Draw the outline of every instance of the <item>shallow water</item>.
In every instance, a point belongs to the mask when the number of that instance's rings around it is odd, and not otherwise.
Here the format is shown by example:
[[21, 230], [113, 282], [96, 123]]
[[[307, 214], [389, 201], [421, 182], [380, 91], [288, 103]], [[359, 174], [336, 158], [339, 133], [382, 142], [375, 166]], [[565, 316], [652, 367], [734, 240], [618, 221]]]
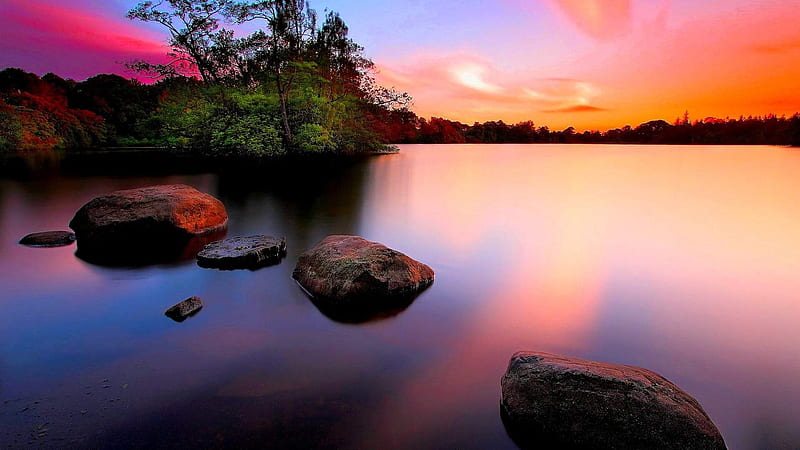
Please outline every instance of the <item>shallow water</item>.
[[[99, 171], [72, 161], [37, 160], [8, 171], [0, 183], [0, 442], [4, 446], [157, 447], [514, 448], [499, 419], [499, 380], [513, 351], [536, 350], [649, 368], [668, 378], [696, 397], [719, 427], [730, 448], [800, 448], [800, 199], [800, 151], [774, 147], [691, 147], [516, 145], [403, 146], [399, 154], [335, 163], [285, 165], [240, 171], [138, 160]], [[22, 247], [16, 241], [29, 232], [65, 228], [75, 211], [91, 197], [117, 189], [176, 182], [190, 184], [223, 200], [230, 216], [229, 236], [263, 233], [287, 237], [288, 255], [281, 264], [254, 271], [221, 271], [198, 268], [192, 260], [145, 267], [101, 267], [75, 258], [75, 247], [48, 249]], [[289, 277], [298, 255], [328, 234], [357, 234], [393, 247], [435, 268], [437, 282], [405, 309], [364, 323], [346, 323], [324, 316]], [[191, 319], [178, 324], [162, 315], [168, 307], [193, 294], [202, 297], [206, 306]]]

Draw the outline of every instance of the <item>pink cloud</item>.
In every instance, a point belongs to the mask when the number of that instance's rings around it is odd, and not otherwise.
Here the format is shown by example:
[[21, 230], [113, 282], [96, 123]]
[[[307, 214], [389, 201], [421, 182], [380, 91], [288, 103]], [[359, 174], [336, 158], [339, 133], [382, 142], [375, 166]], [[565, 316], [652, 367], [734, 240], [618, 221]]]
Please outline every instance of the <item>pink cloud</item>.
[[502, 119], [511, 121], [529, 119], [535, 114], [545, 112], [584, 112], [605, 110], [592, 104], [601, 93], [600, 88], [590, 82], [566, 78], [539, 78], [530, 73], [506, 72], [497, 69], [482, 58], [462, 53], [445, 55], [420, 54], [401, 64], [390, 66], [380, 65], [379, 82], [410, 93], [415, 97], [415, 111], [422, 116], [445, 116], [452, 119], [465, 121]]
[[162, 60], [167, 50], [164, 38], [130, 22], [120, 14], [119, 18], [98, 16], [95, 10], [90, 11], [77, 8], [65, 8], [56, 3], [7, 0], [4, 10], [4, 24], [7, 35], [14, 37], [0, 42], [0, 66], [16, 66], [39, 73], [52, 71], [64, 76], [81, 78], [101, 72], [126, 73], [122, 62], [140, 58], [152, 60]]
[[472, 62], [464, 62], [466, 63], [452, 65], [448, 70], [451, 76], [452, 81], [464, 87], [472, 89], [482, 93], [495, 94], [499, 94], [503, 92], [504, 88], [495, 84], [485, 79], [485, 76], [489, 69], [486, 66]]
[[624, 34], [630, 28], [631, 16], [630, 0], [554, 0], [556, 4], [568, 17], [573, 23], [583, 31], [596, 38], [603, 39], [614, 37]]
[[562, 78], [552, 78], [550, 79], [536, 80], [531, 83], [532, 87], [523, 90], [530, 97], [538, 101], [547, 108], [543, 112], [574, 112], [597, 111], [604, 110], [590, 105], [591, 101], [600, 94], [600, 90], [593, 84], [589, 82], [578, 80]]
[[[604, 40], [622, 36], [630, 32], [633, 21], [632, 0], [549, 0], [546, 2], [568, 22], [584, 33], [594, 38]], [[527, 0], [505, 0], [519, 7], [528, 10], [534, 10], [539, 2], [531, 2]]]

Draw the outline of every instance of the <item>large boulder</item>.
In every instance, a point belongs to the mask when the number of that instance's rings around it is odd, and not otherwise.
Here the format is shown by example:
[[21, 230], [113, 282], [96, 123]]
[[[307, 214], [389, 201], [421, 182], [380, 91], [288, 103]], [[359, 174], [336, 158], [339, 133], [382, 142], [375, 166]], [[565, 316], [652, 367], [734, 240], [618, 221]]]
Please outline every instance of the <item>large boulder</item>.
[[[93, 262], [138, 260], [143, 258], [149, 260], [164, 260], [183, 254], [189, 243], [201, 237], [217, 236], [226, 229], [228, 218], [223, 204], [215, 198], [186, 185], [161, 185], [142, 188], [118, 191], [92, 199], [75, 214], [69, 225], [76, 233], [79, 255]], [[203, 248], [195, 243], [192, 248]]]
[[726, 445], [719, 431], [700, 405], [694, 398], [660, 375], [643, 368], [590, 361], [544, 353], [520, 352], [512, 357], [501, 384], [502, 391], [501, 410], [504, 422], [511, 437], [521, 448], [636, 449], [725, 449]]
[[249, 269], [253, 270], [267, 265], [279, 263], [286, 253], [286, 243], [285, 238], [278, 239], [270, 236], [256, 235], [257, 236], [235, 237], [207, 244], [197, 255], [198, 266], [209, 268], [216, 268], [225, 270], [244, 269]]
[[31, 233], [25, 236], [19, 241], [20, 244], [32, 247], [57, 247], [71, 245], [75, 240], [75, 234], [68, 231], [48, 231], [44, 232]]
[[435, 274], [430, 267], [379, 243], [369, 241], [357, 236], [333, 235], [325, 238], [314, 247], [300, 256], [292, 276], [306, 291], [325, 314], [337, 320], [359, 322], [380, 315], [384, 312], [407, 307], [416, 295], [433, 283]]

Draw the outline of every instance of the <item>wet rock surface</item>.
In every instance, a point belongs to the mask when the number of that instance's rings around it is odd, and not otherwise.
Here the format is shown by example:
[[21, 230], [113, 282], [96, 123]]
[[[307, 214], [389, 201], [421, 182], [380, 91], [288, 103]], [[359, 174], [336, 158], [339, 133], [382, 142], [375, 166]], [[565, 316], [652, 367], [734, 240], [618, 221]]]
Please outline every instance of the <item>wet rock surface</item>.
[[333, 235], [325, 238], [314, 247], [300, 256], [292, 276], [313, 299], [315, 304], [327, 315], [353, 316], [355, 322], [387, 311], [407, 307], [414, 297], [433, 283], [435, 274], [430, 267], [384, 245], [357, 236]]
[[214, 242], [207, 245], [197, 254], [197, 261], [199, 266], [207, 268], [216, 268], [225, 270], [246, 269], [255, 269], [265, 266], [279, 263], [286, 253], [286, 243], [285, 238], [275, 238], [271, 236], [257, 235], [256, 236], [236, 237]]
[[726, 445], [717, 428], [696, 400], [678, 387], [658, 374], [642, 368], [583, 360], [545, 353], [521, 352], [514, 355], [502, 380], [501, 414], [510, 436], [522, 448], [637, 449], [725, 449]]
[[70, 245], [74, 242], [76, 238], [74, 233], [67, 231], [46, 231], [44, 232], [38, 232], [29, 234], [23, 237], [19, 242], [20, 244], [32, 247], [57, 247]]
[[161, 185], [135, 189], [117, 191], [95, 198], [83, 206], [75, 215], [69, 225], [75, 231], [79, 256], [87, 261], [108, 264], [130, 262], [134, 263], [166, 261], [183, 254], [190, 241], [194, 238], [214, 235], [216, 241], [226, 229], [228, 218], [223, 204], [215, 198], [186, 185]]
[[203, 302], [199, 297], [193, 296], [171, 307], [165, 311], [165, 315], [177, 322], [181, 322], [194, 315], [203, 307]]

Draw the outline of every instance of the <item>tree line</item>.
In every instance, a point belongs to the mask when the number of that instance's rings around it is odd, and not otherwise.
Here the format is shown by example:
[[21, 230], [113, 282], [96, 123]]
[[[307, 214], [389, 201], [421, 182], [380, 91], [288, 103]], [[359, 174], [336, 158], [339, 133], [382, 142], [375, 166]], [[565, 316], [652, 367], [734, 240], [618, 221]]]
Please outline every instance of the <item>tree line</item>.
[[[277, 98], [268, 95], [206, 85], [202, 80], [189, 77], [169, 77], [150, 85], [116, 75], [103, 74], [78, 82], [49, 73], [41, 77], [19, 69], [11, 68], [0, 71], [0, 150], [8, 152], [58, 148], [91, 148], [101, 146], [161, 146], [194, 148], [219, 154], [286, 154]], [[336, 129], [330, 120], [322, 122], [313, 107], [305, 110], [297, 104], [302, 100], [287, 98], [289, 126], [297, 129], [294, 145], [295, 151], [347, 151], [372, 150], [385, 143], [415, 143], [438, 144], [463, 143], [598, 143], [621, 144], [737, 144], [800, 145], [800, 113], [787, 118], [773, 115], [722, 119], [708, 118], [692, 121], [686, 117], [670, 123], [660, 120], [604, 131], [551, 130], [528, 121], [511, 124], [500, 121], [466, 124], [441, 118], [421, 118], [407, 108], [387, 108], [381, 104], [362, 101], [357, 110], [351, 112], [352, 122]], [[347, 143], [326, 148], [325, 132], [329, 143], [336, 139]], [[211, 103], [217, 95], [224, 98], [224, 103]]]
[[710, 117], [701, 120], [677, 119], [672, 123], [662, 120], [655, 120], [643, 123], [635, 127], [628, 126], [604, 131], [591, 131], [577, 132], [572, 126], [562, 130], [552, 130], [545, 126], [537, 127], [531, 120], [509, 125], [502, 121], [489, 121], [470, 125], [437, 117], [427, 119], [417, 117], [412, 111], [391, 111], [383, 113], [386, 118], [378, 124], [381, 134], [389, 141], [395, 143], [455, 144], [462, 143], [568, 143], [647, 144], [679, 145], [692, 144], [747, 145], [751, 144], [770, 145], [800, 145], [800, 112], [790, 117], [772, 115], [719, 119]]

